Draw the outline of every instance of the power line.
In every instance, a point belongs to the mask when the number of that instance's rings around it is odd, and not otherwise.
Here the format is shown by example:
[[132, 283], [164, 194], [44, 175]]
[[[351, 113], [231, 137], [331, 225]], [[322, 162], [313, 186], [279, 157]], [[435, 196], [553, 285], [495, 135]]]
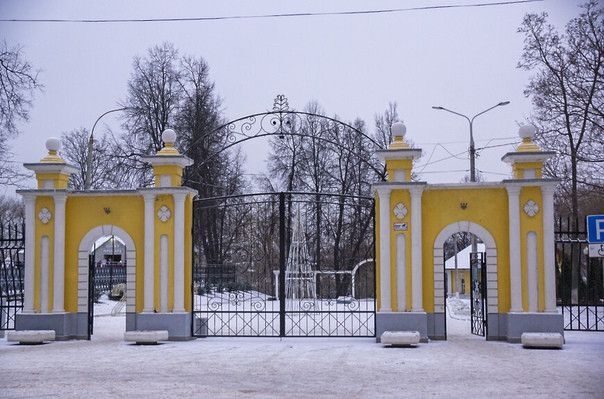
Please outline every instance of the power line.
[[1, 18], [0, 22], [31, 22], [54, 23], [134, 23], [157, 22], [190, 22], [209, 21], [243, 19], [260, 19], [290, 17], [334, 16], [352, 15], [382, 14], [407, 12], [414, 11], [424, 11], [442, 9], [471, 8], [513, 5], [540, 2], [545, 0], [511, 0], [507, 1], [502, 1], [486, 3], [462, 4], [440, 5], [405, 8], [380, 9], [349, 11], [319, 12], [283, 13], [249, 15], [239, 15], [207, 17], [169, 18], [145, 18], [137, 19], [133, 18], [125, 19], [47, 19], [25, 18]]

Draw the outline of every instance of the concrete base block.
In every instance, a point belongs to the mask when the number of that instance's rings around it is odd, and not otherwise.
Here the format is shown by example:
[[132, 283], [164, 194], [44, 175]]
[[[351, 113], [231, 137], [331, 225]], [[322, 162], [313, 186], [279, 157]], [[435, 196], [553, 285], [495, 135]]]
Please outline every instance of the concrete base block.
[[22, 330], [18, 331], [14, 331], [9, 331], [7, 334], [7, 342], [18, 342], [22, 344], [40, 344], [46, 341], [55, 341], [55, 330]]
[[521, 342], [521, 337], [523, 333], [531, 332], [542, 333], [558, 333], [563, 337], [564, 332], [563, 325], [563, 314], [551, 313], [538, 312], [536, 313], [507, 313], [507, 338], [508, 342], [518, 343]]
[[428, 342], [427, 314], [424, 312], [376, 312], [376, 341], [379, 342], [383, 333], [387, 331], [416, 331], [420, 333], [420, 342]]
[[87, 339], [87, 331], [88, 317], [87, 313], [21, 313], [16, 315], [15, 326], [15, 331], [32, 330], [51, 330], [55, 331], [56, 340], [81, 339]]
[[194, 339], [191, 334], [191, 313], [128, 313], [126, 322], [127, 326], [127, 331], [154, 330], [167, 330], [169, 334], [169, 340], [174, 341]]
[[446, 338], [445, 313], [427, 313], [427, 334], [429, 339], [434, 340], [445, 340]]
[[420, 333], [417, 331], [385, 331], [381, 336], [380, 340], [383, 345], [400, 346], [407, 346], [416, 345], [420, 343]]
[[134, 342], [137, 344], [156, 344], [160, 341], [167, 341], [169, 338], [169, 332], [166, 330], [156, 330], [154, 331], [128, 331], [124, 333], [124, 340], [128, 342]]
[[564, 343], [564, 339], [561, 333], [523, 333], [521, 336], [521, 342], [524, 348], [554, 348], [561, 349]]

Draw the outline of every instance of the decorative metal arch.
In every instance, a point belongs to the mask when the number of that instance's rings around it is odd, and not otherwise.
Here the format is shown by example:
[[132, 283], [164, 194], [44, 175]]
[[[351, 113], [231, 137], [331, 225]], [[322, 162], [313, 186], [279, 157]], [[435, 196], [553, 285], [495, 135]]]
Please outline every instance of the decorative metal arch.
[[225, 136], [223, 146], [205, 157], [204, 162], [208, 161], [234, 146], [253, 139], [270, 136], [276, 136], [282, 138], [286, 136], [295, 136], [315, 139], [332, 145], [340, 149], [354, 154], [358, 159], [369, 167], [384, 181], [385, 177], [383, 168], [376, 167], [380, 163], [372, 163], [370, 158], [364, 157], [339, 142], [333, 140], [321, 134], [309, 134], [299, 131], [297, 127], [305, 124], [320, 126], [320, 132], [327, 131], [339, 132], [347, 129], [369, 141], [376, 151], [384, 147], [371, 137], [347, 123], [328, 116], [307, 112], [290, 110], [287, 98], [280, 94], [275, 97], [272, 111], [252, 114], [235, 119], [221, 125], [191, 143], [188, 152], [199, 142], [212, 136], [216, 133], [222, 131]]

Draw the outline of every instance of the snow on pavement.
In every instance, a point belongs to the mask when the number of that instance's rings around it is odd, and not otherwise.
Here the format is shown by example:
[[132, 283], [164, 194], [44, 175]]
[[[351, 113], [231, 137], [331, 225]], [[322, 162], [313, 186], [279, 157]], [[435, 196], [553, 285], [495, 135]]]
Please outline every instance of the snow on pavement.
[[449, 335], [449, 341], [433, 341], [415, 348], [385, 348], [366, 338], [208, 338], [185, 342], [170, 342], [156, 346], [137, 346], [123, 343], [124, 317], [98, 316], [95, 320], [95, 334], [92, 341], [56, 342], [40, 346], [25, 346], [7, 343], [5, 339], [0, 339], [0, 397], [15, 398], [35, 397], [52, 398], [68, 398], [126, 397], [143, 398], [184, 396], [199, 398], [327, 398], [448, 397], [461, 396], [469, 398], [500, 397], [554, 398], [559, 397], [604, 397], [604, 333], [567, 332], [564, 350], [527, 350], [516, 344], [492, 342], [464, 333], [463, 321], [457, 320], [457, 333]]

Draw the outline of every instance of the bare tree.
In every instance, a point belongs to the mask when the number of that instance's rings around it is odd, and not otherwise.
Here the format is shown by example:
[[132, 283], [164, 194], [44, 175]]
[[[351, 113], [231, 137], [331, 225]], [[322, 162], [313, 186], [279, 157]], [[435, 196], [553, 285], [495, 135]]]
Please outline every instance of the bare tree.
[[9, 225], [17, 226], [21, 225], [24, 221], [24, 210], [23, 201], [19, 198], [6, 196], [2, 195], [0, 198], [0, 228], [6, 227]]
[[22, 177], [15, 167], [15, 163], [10, 162], [8, 141], [19, 134], [18, 123], [29, 120], [29, 114], [35, 92], [43, 88], [38, 78], [38, 71], [35, 71], [25, 58], [21, 46], [10, 46], [4, 40], [0, 47], [0, 167], [0, 184], [14, 184]]
[[590, 0], [582, 6], [582, 13], [568, 22], [565, 33], [559, 33], [548, 21], [547, 13], [526, 15], [519, 29], [525, 39], [523, 52], [518, 67], [534, 72], [524, 93], [531, 98], [534, 108], [533, 121], [540, 129], [538, 140], [545, 148], [557, 151], [560, 156], [545, 168], [547, 176], [563, 178], [558, 204], [563, 204], [576, 221], [581, 213], [579, 196], [583, 192], [596, 193], [602, 198], [604, 194], [604, 127], [604, 11], [595, 0]]

